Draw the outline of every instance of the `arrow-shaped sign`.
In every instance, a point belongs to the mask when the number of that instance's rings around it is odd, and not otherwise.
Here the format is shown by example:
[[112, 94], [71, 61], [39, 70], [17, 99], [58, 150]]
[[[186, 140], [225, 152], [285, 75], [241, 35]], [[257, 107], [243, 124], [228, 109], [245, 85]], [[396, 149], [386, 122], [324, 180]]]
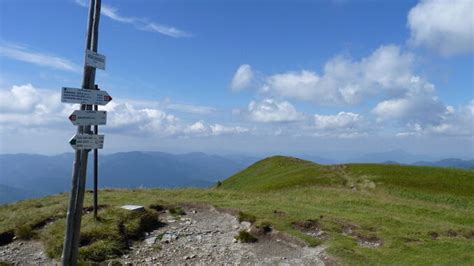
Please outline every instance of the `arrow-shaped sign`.
[[76, 110], [69, 116], [69, 120], [73, 123], [71, 124], [78, 126], [99, 125], [104, 125], [106, 124], [107, 112], [105, 111], [83, 110]]
[[105, 70], [105, 61], [106, 57], [103, 55], [102, 55], [90, 50], [86, 50], [86, 59], [85, 61], [87, 66], [88, 66]]
[[61, 102], [68, 103], [90, 104], [91, 105], [105, 105], [113, 99], [106, 91], [102, 90], [81, 89], [62, 87]]
[[99, 135], [81, 134], [77, 134], [71, 138], [69, 142], [70, 145], [76, 150], [97, 149], [101, 149], [103, 148], [104, 140], [104, 135]]

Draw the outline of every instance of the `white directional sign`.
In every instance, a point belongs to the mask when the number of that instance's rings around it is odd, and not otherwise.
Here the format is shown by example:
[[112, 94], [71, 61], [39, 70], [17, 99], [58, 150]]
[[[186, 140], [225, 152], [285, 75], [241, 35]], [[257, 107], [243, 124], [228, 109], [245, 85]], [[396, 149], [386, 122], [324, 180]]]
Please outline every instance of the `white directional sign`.
[[89, 66], [100, 69], [105, 70], [105, 61], [106, 57], [103, 55], [102, 55], [90, 50], [86, 50], [86, 65]]
[[105, 105], [113, 99], [106, 91], [102, 90], [79, 89], [75, 88], [62, 87], [61, 102], [68, 103], [90, 104], [93, 105]]
[[100, 125], [104, 125], [106, 124], [107, 112], [105, 111], [83, 110], [75, 110], [69, 117], [69, 119], [72, 123], [74, 125], [79, 126]]
[[103, 148], [104, 140], [104, 135], [99, 135], [81, 134], [77, 134], [71, 138], [69, 142], [72, 147], [76, 150], [95, 149], [101, 149]]

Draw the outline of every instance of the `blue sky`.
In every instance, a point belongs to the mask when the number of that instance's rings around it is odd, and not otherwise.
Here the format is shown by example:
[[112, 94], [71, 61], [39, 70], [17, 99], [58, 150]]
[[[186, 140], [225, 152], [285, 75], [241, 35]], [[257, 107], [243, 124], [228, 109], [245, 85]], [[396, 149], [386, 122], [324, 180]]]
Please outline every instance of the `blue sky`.
[[[474, 17], [474, 4], [470, 0], [378, 1], [112, 1], [104, 0], [100, 25], [99, 52], [107, 57], [106, 71], [98, 70], [96, 82], [114, 97], [114, 101], [103, 109], [109, 111], [108, 125], [102, 130], [106, 135], [104, 152], [135, 150], [161, 150], [171, 152], [201, 151], [214, 153], [281, 154], [305, 153], [336, 156], [401, 149], [412, 153], [451, 156], [474, 157]], [[75, 0], [59, 1], [7, 0], [0, 3], [0, 91], [1, 153], [55, 153], [72, 151], [66, 141], [76, 131], [66, 118], [77, 106], [59, 103], [60, 87], [79, 87], [81, 83], [88, 1]]]

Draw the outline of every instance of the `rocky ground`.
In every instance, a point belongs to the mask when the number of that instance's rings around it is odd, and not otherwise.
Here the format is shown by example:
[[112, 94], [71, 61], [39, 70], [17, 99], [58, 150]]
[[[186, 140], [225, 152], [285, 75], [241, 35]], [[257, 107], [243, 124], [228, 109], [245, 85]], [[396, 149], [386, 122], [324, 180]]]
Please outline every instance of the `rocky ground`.
[[[260, 235], [257, 243], [241, 243], [234, 238], [240, 230], [250, 230], [251, 225], [247, 222], [239, 223], [236, 217], [225, 212], [219, 211], [212, 207], [195, 206], [185, 208], [186, 215], [172, 215], [167, 212], [161, 213], [160, 218], [167, 225], [148, 234], [144, 240], [131, 243], [131, 250], [120, 258], [109, 261], [108, 264], [159, 265], [222, 265], [236, 264], [253, 265], [320, 265], [335, 264], [332, 260], [326, 256], [322, 247], [309, 248], [305, 246], [299, 241], [277, 232], [273, 231], [265, 235]], [[21, 265], [34, 264], [48, 265], [55, 263], [47, 258], [43, 251], [40, 243], [31, 241], [25, 242], [15, 241], [10, 244], [0, 248], [0, 261], [12, 262]]]
[[59, 264], [47, 257], [46, 253], [43, 251], [43, 247], [41, 243], [37, 241], [16, 241], [4, 246], [0, 246], [0, 261], [5, 262], [11, 263], [15, 265], [55, 265]]

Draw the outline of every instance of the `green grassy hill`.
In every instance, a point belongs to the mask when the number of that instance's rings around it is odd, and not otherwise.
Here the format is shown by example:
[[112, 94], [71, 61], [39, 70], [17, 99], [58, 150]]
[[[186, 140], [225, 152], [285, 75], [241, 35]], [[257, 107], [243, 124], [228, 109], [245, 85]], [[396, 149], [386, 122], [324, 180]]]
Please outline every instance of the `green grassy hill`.
[[[368, 164], [356, 164], [324, 166], [295, 158], [276, 156], [258, 162], [246, 169], [223, 181], [219, 187], [207, 189], [160, 189], [104, 190], [100, 192], [100, 202], [107, 205], [99, 211], [102, 221], [96, 223], [87, 212], [83, 219], [81, 259], [98, 261], [117, 256], [125, 251], [124, 240], [137, 238], [145, 230], [156, 222], [156, 214], [153, 208], [157, 205], [174, 206], [187, 203], [207, 203], [217, 207], [234, 209], [256, 218], [256, 224], [271, 223], [274, 228], [305, 240], [310, 245], [325, 245], [328, 253], [344, 264], [365, 264], [420, 265], [433, 264], [474, 265], [474, 171], [430, 167]], [[34, 237], [44, 242], [49, 255], [55, 257], [60, 256], [64, 227], [64, 222], [67, 200], [66, 193], [40, 199], [23, 201], [15, 204], [0, 206], [0, 234], [11, 233], [20, 238]], [[125, 204], [139, 204], [147, 207], [147, 213], [140, 215], [130, 216], [115, 207]], [[325, 237], [317, 237], [307, 234], [319, 229]], [[87, 194], [85, 206], [90, 205], [91, 195]]]

